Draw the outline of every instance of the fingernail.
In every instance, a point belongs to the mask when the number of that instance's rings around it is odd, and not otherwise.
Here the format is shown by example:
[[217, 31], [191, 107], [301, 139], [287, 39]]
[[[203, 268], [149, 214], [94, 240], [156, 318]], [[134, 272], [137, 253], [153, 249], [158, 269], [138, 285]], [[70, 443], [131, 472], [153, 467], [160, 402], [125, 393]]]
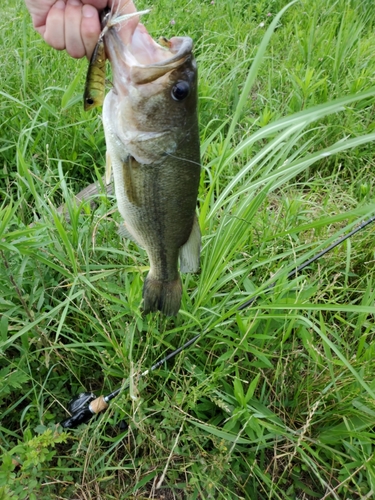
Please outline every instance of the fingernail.
[[60, 10], [64, 10], [65, 8], [65, 2], [62, 0], [58, 0], [54, 5], [55, 8]]
[[72, 6], [81, 6], [82, 4], [80, 0], [68, 0], [68, 3]]
[[91, 18], [95, 16], [97, 12], [95, 8], [92, 6], [88, 4], [85, 4], [82, 9], [82, 13], [83, 17], [87, 18]]

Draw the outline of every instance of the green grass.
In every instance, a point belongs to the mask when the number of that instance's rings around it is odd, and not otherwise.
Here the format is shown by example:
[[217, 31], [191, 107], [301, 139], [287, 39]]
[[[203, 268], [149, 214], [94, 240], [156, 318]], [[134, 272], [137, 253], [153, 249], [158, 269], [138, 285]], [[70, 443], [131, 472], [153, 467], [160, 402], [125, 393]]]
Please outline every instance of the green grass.
[[[369, 1], [321, 0], [295, 2], [278, 18], [286, 0], [157, 2], [144, 22], [154, 37], [189, 34], [195, 40], [200, 76], [200, 107], [202, 171], [199, 199], [203, 242], [201, 275], [184, 277], [182, 308], [176, 320], [141, 313], [142, 284], [148, 267], [145, 251], [118, 238], [115, 199], [102, 193], [95, 207], [74, 205], [71, 195], [103, 175], [105, 145], [99, 112], [84, 113], [81, 101], [87, 63], [49, 49], [33, 31], [22, 2], [6, 1], [3, 9], [1, 57], [0, 214], [0, 445], [3, 461], [0, 467], [0, 499], [138, 498], [237, 499], [371, 499], [375, 493], [374, 423], [375, 419], [374, 313], [375, 287], [373, 229], [371, 225], [288, 282], [287, 273], [375, 212], [373, 147], [375, 90], [375, 13]], [[131, 384], [98, 419], [69, 433], [56, 426], [66, 415], [68, 399], [84, 390], [106, 395], [124, 381], [148, 367], [201, 331], [199, 341], [165, 367]], [[66, 202], [69, 223], [56, 211], [61, 202]], [[258, 295], [251, 307], [239, 312], [238, 305]], [[150, 4], [139, 0], [140, 9]]]

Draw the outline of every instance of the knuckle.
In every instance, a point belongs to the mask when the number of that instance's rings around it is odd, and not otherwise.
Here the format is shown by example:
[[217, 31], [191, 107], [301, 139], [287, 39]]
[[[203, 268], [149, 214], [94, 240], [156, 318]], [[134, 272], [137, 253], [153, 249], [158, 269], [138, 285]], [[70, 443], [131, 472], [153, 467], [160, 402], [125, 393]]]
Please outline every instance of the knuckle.
[[64, 50], [65, 48], [65, 40], [60, 38], [57, 38], [46, 32], [44, 38], [45, 42], [53, 48], [57, 50]]
[[74, 47], [75, 48], [71, 48], [68, 50], [67, 51], [70, 56], [76, 59], [79, 59], [85, 56], [85, 51], [82, 49], [81, 49]]

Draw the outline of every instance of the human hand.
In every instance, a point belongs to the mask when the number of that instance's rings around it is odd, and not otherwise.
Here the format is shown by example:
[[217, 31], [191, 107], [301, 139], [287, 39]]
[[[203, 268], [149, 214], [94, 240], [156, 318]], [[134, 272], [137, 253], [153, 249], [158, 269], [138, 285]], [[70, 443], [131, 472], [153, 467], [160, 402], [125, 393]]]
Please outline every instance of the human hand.
[[107, 6], [120, 9], [122, 13], [128, 13], [136, 11], [135, 7], [132, 0], [25, 0], [26, 5], [31, 15], [34, 27], [49, 45], [58, 50], [66, 50], [73, 58], [80, 58], [86, 56], [90, 58], [97, 42], [101, 31], [99, 16], [99, 12]]

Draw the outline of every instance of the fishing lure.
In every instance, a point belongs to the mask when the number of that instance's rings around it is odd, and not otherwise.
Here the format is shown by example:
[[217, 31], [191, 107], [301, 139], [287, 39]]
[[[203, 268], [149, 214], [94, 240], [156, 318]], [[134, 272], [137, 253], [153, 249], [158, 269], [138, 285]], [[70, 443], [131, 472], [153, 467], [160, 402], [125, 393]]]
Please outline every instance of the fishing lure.
[[90, 60], [86, 78], [84, 93], [84, 110], [88, 111], [103, 104], [105, 93], [105, 87], [106, 61], [104, 40], [104, 36], [109, 29], [114, 26], [133, 17], [148, 13], [150, 9], [138, 12], [122, 15], [115, 17], [111, 17], [111, 11], [107, 9], [102, 13], [101, 20], [101, 24], [102, 30]]
[[105, 49], [103, 37], [101, 35], [96, 45], [90, 61], [87, 74], [84, 95], [84, 110], [88, 111], [103, 104], [105, 93]]

